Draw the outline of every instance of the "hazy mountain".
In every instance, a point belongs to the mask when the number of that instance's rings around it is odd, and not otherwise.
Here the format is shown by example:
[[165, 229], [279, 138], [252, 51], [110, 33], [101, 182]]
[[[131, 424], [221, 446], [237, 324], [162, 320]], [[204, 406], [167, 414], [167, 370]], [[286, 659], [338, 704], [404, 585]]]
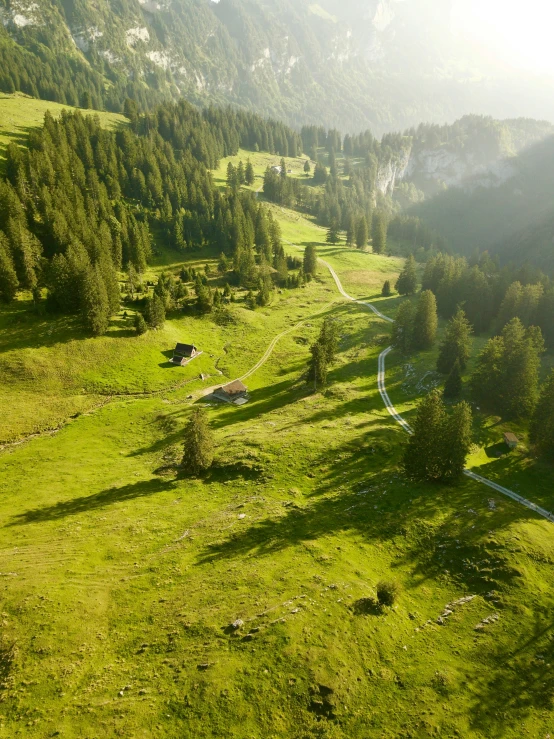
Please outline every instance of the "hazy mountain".
[[502, 117], [529, 116], [554, 119], [554, 101], [542, 81], [525, 74], [519, 77], [478, 58], [451, 34], [449, 4], [428, 0], [249, 0], [96, 0], [0, 0], [2, 27], [0, 31], [0, 90], [22, 89], [55, 99], [61, 95], [81, 96], [88, 86], [100, 104], [116, 109], [128, 93], [145, 103], [182, 94], [193, 101], [232, 102], [297, 124], [308, 122], [338, 127], [345, 132], [371, 127], [375, 132], [403, 128], [423, 120], [437, 121], [452, 120], [469, 111]]

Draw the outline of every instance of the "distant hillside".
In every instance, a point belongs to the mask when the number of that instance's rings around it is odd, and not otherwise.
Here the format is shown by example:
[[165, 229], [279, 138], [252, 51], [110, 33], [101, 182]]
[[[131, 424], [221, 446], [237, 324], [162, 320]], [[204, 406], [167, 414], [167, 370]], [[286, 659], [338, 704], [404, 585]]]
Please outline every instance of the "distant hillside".
[[369, 127], [377, 133], [401, 129], [425, 120], [441, 122], [471, 112], [504, 117], [529, 116], [554, 119], [554, 103], [543, 85], [528, 75], [504, 79], [498, 71], [480, 68], [470, 54], [451, 36], [447, 2], [443, 12], [436, 13], [426, 0], [319, 0], [171, 0], [98, 0], [94, 4], [83, 0], [0, 0], [0, 91], [18, 91], [64, 103], [120, 111], [126, 97], [132, 97], [143, 107], [182, 95], [194, 102], [234, 103], [284, 120], [291, 124], [316, 123], [351, 132]]
[[[30, 130], [41, 128], [44, 121], [44, 116], [47, 110], [56, 118], [63, 110], [71, 111], [71, 107], [43, 100], [34, 99], [21, 94], [8, 95], [0, 93], [0, 172], [3, 168], [7, 147], [11, 142], [24, 143]], [[117, 114], [89, 110], [91, 111], [82, 111], [86, 114], [98, 115], [104, 128], [112, 129], [128, 123], [127, 119]]]
[[497, 171], [504, 171], [505, 177], [495, 186], [489, 182], [488, 188], [470, 178], [463, 183], [465, 187], [452, 187], [412, 209], [413, 213], [421, 217], [426, 224], [445, 236], [452, 250], [465, 254], [471, 254], [477, 250], [488, 250], [499, 255], [503, 261], [528, 262], [544, 269], [554, 270], [554, 135], [496, 166]]

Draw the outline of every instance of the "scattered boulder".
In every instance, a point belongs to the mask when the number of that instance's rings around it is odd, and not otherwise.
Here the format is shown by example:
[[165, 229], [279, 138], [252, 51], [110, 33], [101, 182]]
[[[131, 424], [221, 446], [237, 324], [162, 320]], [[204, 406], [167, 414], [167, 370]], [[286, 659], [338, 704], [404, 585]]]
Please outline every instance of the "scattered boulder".
[[238, 630], [244, 625], [244, 621], [240, 619], [238, 619], [233, 622], [232, 622], [231, 626], [234, 631]]

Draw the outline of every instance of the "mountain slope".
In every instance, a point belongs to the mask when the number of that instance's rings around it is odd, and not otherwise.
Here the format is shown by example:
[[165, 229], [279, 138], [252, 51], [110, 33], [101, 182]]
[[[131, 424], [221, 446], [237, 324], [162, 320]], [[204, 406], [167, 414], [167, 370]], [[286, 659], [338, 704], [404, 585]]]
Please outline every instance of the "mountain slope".
[[421, 217], [425, 223], [446, 237], [450, 246], [454, 251], [465, 254], [471, 254], [476, 250], [488, 250], [499, 255], [503, 261], [527, 262], [550, 271], [554, 268], [554, 136], [550, 136], [544, 140], [523, 151], [517, 156], [505, 160], [501, 165], [508, 174], [505, 180], [496, 186], [484, 187], [480, 181], [465, 180], [464, 187], [454, 187], [415, 207], [412, 212]]
[[78, 0], [0, 0], [0, 89], [11, 93], [14, 89], [71, 104], [82, 103], [88, 91], [93, 105], [119, 111], [126, 96], [134, 97], [144, 107], [165, 98], [183, 95], [195, 102], [230, 102], [284, 119], [293, 124], [317, 123], [352, 131], [370, 127], [378, 133], [411, 125], [423, 120], [444, 121], [472, 111], [510, 118], [523, 114], [554, 119], [554, 105], [530, 76], [505, 81], [502, 70], [484, 70], [468, 62], [468, 54], [451, 35], [447, 8], [439, 13], [429, 0], [350, 0], [341, 3], [336, 0], [218, 0], [98, 0], [93, 4]]

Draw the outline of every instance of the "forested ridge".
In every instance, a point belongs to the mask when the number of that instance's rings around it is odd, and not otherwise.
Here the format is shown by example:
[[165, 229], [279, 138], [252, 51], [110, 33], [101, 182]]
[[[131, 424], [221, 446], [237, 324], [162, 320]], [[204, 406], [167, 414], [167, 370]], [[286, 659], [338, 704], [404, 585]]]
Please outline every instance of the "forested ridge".
[[[48, 307], [53, 310], [82, 313], [85, 325], [94, 335], [106, 331], [109, 317], [119, 308], [120, 294], [117, 273], [123, 269], [143, 274], [152, 252], [152, 228], [157, 230], [169, 246], [181, 251], [209, 244], [230, 255], [242, 283], [254, 288], [257, 280], [257, 263], [270, 262], [279, 250], [279, 237], [252, 193], [233, 191], [222, 193], [214, 187], [210, 171], [221, 157], [235, 154], [240, 146], [273, 148], [298, 146], [298, 136], [284, 126], [249, 114], [209, 109], [202, 113], [184, 101], [169, 104], [144, 117], [135, 116], [135, 108], [130, 104], [131, 125], [114, 132], [102, 129], [97, 118], [65, 113], [56, 121], [47, 113], [42, 130], [31, 132], [25, 152], [12, 143], [7, 152], [7, 178], [0, 183], [0, 296], [6, 301], [12, 300], [19, 289], [32, 290], [35, 301], [40, 300], [42, 287], [48, 288]], [[259, 237], [260, 229], [266, 234], [273, 233], [273, 240], [264, 253], [269, 238]]]

